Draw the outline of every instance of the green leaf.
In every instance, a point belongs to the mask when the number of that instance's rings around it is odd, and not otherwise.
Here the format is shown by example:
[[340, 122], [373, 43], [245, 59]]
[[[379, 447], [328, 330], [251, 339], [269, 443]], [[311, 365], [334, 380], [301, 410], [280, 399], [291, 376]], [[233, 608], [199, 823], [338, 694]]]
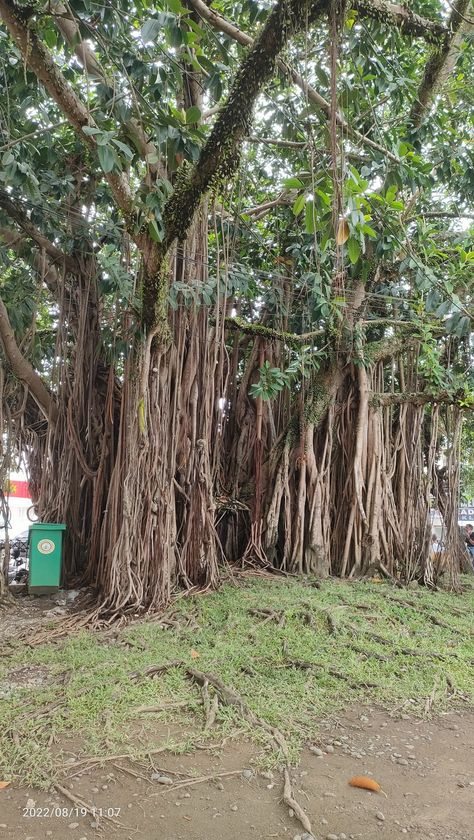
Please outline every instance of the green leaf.
[[123, 152], [126, 157], [130, 160], [133, 158], [133, 152], [127, 145], [116, 139], [112, 139], [112, 143]]
[[57, 32], [52, 28], [46, 28], [43, 32], [42, 36], [45, 42], [50, 49], [54, 49], [57, 44]]
[[295, 216], [298, 216], [302, 211], [305, 205], [306, 201], [306, 195], [303, 193], [298, 196], [293, 205], [292, 211]]
[[359, 241], [353, 237], [350, 237], [347, 244], [347, 249], [348, 255], [350, 260], [353, 265], [358, 261], [361, 251], [361, 247]]
[[377, 234], [375, 230], [370, 226], [368, 224], [364, 224], [361, 228], [362, 232], [366, 234], [372, 238], [376, 238]]
[[186, 112], [186, 123], [191, 124], [198, 123], [201, 118], [201, 110], [198, 106], [193, 106], [188, 108]]
[[189, 14], [189, 11], [182, 6], [180, 0], [165, 0], [165, 5], [173, 12], [178, 15], [185, 14]]
[[160, 21], [155, 19], [149, 19], [141, 28], [141, 37], [144, 42], [154, 42], [159, 34], [164, 30]]
[[331, 203], [331, 199], [329, 195], [324, 192], [320, 189], [316, 189], [315, 192], [321, 199], [325, 205], [329, 207]]
[[163, 238], [163, 233], [157, 223], [156, 219], [151, 219], [148, 223], [148, 231], [152, 239], [156, 242], [161, 242]]
[[393, 184], [387, 189], [385, 196], [386, 202], [391, 203], [394, 199], [398, 191], [398, 189], [397, 185]]
[[103, 170], [106, 174], [113, 170], [117, 162], [115, 155], [112, 148], [109, 145], [97, 146], [98, 155], [100, 164]]
[[301, 189], [304, 185], [300, 179], [296, 177], [291, 177], [283, 181], [283, 186], [288, 189]]
[[97, 127], [93, 126], [89, 126], [87, 125], [82, 127], [82, 129], [83, 133], [89, 136], [93, 136], [98, 134], [102, 134], [102, 130]]

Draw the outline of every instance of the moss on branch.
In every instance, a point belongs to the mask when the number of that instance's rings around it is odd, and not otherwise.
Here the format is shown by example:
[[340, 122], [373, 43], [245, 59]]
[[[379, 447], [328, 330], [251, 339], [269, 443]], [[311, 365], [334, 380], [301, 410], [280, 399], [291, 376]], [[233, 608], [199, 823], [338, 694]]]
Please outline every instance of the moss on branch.
[[[466, 395], [464, 390], [453, 392], [442, 390], [436, 393], [424, 392], [414, 392], [384, 393], [372, 392], [370, 399], [371, 405], [376, 408], [378, 407], [407, 404], [417, 405], [419, 406], [429, 404], [449, 404], [454, 405], [463, 403], [466, 399]], [[474, 406], [463, 406], [471, 411]]]
[[237, 317], [226, 317], [224, 320], [225, 327], [230, 330], [237, 331], [250, 336], [280, 341], [290, 346], [300, 347], [309, 342], [313, 338], [323, 334], [324, 330], [319, 330], [299, 335], [298, 334], [277, 330], [258, 323], [251, 323]]

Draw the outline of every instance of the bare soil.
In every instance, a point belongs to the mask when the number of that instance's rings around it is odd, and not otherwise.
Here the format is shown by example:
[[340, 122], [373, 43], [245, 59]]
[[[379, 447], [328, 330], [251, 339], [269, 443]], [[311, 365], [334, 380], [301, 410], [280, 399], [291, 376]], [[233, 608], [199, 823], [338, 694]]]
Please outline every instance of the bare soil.
[[[310, 817], [315, 840], [354, 838], [393, 840], [407, 834], [419, 840], [471, 840], [474, 836], [474, 713], [457, 711], [427, 721], [410, 718], [406, 708], [389, 713], [378, 709], [350, 712], [341, 720], [322, 723], [320, 744], [311, 745], [322, 750], [322, 756], [305, 749], [293, 774], [295, 795]], [[71, 795], [112, 816], [118, 825], [90, 814], [78, 815], [73, 802], [61, 794], [9, 787], [0, 792], [0, 836], [5, 840], [53, 840], [105, 838], [144, 838], [148, 840], [261, 840], [268, 838], [294, 838], [304, 836], [304, 831], [282, 801], [283, 780], [276, 771], [272, 779], [254, 770], [255, 747], [245, 742], [229, 742], [222, 747], [178, 757], [165, 753], [154, 756], [155, 770], [171, 777], [173, 785], [163, 785], [151, 779], [151, 774], [120, 759], [82, 772], [71, 757], [69, 780], [63, 783]], [[353, 775], [370, 775], [382, 785], [387, 797], [348, 786]], [[212, 776], [208, 781], [179, 786], [183, 780]], [[57, 809], [71, 809], [63, 815]]]

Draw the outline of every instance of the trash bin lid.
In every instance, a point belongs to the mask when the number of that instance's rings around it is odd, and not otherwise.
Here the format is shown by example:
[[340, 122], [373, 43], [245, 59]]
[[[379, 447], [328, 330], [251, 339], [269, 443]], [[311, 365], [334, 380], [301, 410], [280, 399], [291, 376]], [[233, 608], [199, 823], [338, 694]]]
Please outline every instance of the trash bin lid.
[[30, 531], [47, 530], [49, 531], [54, 530], [62, 531], [67, 529], [65, 524], [51, 523], [47, 523], [41, 522], [43, 523], [33, 523], [30, 527]]

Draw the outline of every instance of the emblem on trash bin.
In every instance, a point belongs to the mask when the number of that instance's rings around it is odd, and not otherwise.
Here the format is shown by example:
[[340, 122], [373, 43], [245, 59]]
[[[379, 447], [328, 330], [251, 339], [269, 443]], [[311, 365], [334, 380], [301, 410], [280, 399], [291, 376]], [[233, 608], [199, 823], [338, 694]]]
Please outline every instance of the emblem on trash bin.
[[43, 539], [39, 541], [37, 548], [41, 554], [51, 554], [55, 549], [55, 544], [52, 540], [48, 539]]

